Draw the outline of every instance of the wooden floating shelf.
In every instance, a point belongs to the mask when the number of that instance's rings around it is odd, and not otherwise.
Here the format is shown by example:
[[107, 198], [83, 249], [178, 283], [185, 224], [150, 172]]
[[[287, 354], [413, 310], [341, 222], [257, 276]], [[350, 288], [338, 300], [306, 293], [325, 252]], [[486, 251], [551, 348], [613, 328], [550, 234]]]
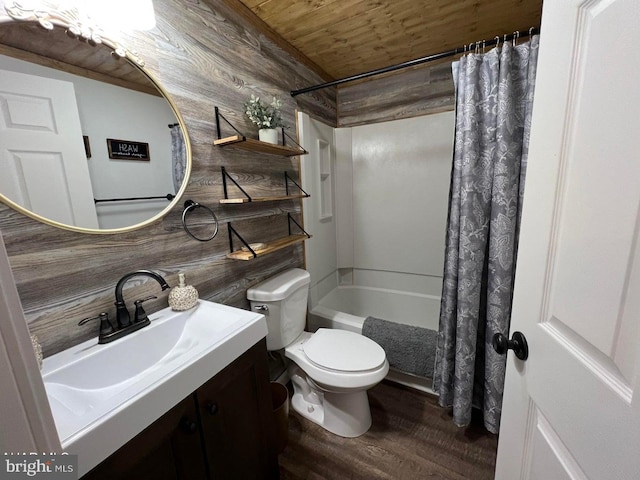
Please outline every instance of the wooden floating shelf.
[[284, 156], [294, 156], [308, 154], [305, 150], [295, 147], [286, 146], [273, 144], [245, 137], [237, 135], [214, 140], [214, 145], [221, 147], [231, 147], [249, 151]]
[[[258, 250], [256, 250], [256, 255], [259, 256], [265, 255], [289, 246], [302, 242], [310, 238], [305, 235], [292, 235], [275, 240], [266, 243], [266, 247]], [[226, 255], [227, 258], [238, 260], [252, 260], [254, 257], [250, 251], [237, 250]]]
[[233, 198], [227, 199], [220, 199], [219, 204], [240, 204], [258, 202], [264, 202], [286, 200], [291, 200], [303, 198], [307, 198], [309, 195], [300, 194], [298, 195], [270, 196], [266, 197], [253, 197], [250, 199], [246, 197]]

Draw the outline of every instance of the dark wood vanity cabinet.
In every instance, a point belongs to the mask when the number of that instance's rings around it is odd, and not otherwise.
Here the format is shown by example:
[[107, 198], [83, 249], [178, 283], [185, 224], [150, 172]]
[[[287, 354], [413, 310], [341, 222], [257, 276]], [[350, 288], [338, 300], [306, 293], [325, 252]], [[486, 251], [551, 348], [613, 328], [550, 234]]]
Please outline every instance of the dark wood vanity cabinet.
[[[278, 478], [278, 470], [273, 413], [266, 353], [266, 344], [262, 343], [260, 352], [256, 351], [253, 355], [245, 355], [236, 360], [231, 367], [225, 369], [197, 390], [196, 395], [203, 433], [205, 454], [211, 469], [211, 477], [223, 479], [257, 479]], [[260, 361], [255, 357], [260, 355]]]
[[265, 341], [262, 340], [246, 352], [82, 478], [90, 480], [142, 480], [255, 479], [278, 479], [279, 474], [268, 372]]
[[206, 466], [203, 460], [201, 441], [198, 424], [197, 409], [193, 396], [189, 396], [83, 477], [92, 480], [132, 480], [147, 479], [162, 480], [206, 478]]

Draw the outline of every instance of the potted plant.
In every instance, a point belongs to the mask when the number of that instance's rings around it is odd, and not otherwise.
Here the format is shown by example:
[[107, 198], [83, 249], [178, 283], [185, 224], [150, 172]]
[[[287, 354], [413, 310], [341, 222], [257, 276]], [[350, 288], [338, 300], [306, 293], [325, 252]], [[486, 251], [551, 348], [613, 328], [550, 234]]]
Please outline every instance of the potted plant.
[[246, 114], [251, 121], [259, 127], [259, 139], [262, 141], [275, 144], [278, 144], [278, 128], [283, 127], [283, 123], [280, 108], [282, 104], [280, 100], [274, 97], [271, 103], [267, 104], [252, 94], [250, 99], [245, 102], [245, 110]]

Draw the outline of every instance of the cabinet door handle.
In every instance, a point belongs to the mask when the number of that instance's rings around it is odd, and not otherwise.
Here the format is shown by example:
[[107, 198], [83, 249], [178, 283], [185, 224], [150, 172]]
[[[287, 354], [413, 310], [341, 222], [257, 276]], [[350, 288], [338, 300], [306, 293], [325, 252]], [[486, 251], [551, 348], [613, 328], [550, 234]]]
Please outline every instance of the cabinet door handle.
[[217, 404], [210, 402], [209, 402], [206, 404], [206, 408], [210, 415], [214, 415], [217, 413], [218, 409]]
[[197, 423], [191, 420], [187, 417], [183, 417], [181, 420], [180, 424], [183, 429], [189, 433], [194, 433], [197, 429]]

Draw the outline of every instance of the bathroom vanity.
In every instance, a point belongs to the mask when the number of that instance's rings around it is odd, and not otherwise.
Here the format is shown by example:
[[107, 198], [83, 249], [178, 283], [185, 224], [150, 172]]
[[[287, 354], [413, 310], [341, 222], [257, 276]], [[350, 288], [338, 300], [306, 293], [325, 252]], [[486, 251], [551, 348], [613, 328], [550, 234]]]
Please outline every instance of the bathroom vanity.
[[71, 454], [78, 454], [78, 475], [93, 479], [174, 479], [239, 478], [266, 479], [279, 477], [265, 338], [267, 331], [265, 317], [261, 314], [199, 299], [197, 306], [182, 313], [166, 308], [150, 315], [150, 325], [111, 343], [101, 344], [92, 339], [45, 359], [42, 371], [45, 387], [63, 450]]
[[240, 479], [267, 479], [278, 478], [278, 466], [273, 435], [273, 422], [266, 354], [266, 343], [262, 340], [169, 411], [82, 478], [91, 480], [108, 479], [184, 479], [193, 480], [209, 478]]

